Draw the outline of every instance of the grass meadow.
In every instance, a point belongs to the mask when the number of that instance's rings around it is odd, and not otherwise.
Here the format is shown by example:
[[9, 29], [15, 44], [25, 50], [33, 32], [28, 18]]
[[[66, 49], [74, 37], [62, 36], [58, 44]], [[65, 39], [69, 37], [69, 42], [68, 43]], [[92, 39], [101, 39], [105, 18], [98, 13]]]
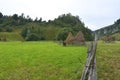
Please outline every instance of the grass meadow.
[[97, 49], [97, 55], [96, 53], [97, 57], [97, 66], [98, 80], [120, 80], [120, 42], [108, 43], [99, 42]]
[[0, 42], [0, 80], [79, 80], [86, 60], [87, 47], [85, 46], [69, 46], [65, 47], [57, 43], [53, 42]]

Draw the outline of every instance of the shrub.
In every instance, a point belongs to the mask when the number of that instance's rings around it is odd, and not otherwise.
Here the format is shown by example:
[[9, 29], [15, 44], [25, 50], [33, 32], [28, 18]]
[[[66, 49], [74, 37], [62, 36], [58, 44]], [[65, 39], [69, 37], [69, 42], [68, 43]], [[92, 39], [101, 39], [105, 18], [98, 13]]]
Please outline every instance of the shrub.
[[11, 27], [7, 27], [6, 30], [6, 32], [12, 32], [14, 29]]
[[36, 33], [32, 33], [26, 37], [26, 40], [29, 41], [36, 41], [40, 40], [40, 38]]
[[60, 30], [59, 31], [56, 38], [58, 39], [56, 40], [63, 40], [63, 42], [66, 38], [69, 32], [73, 33], [73, 30], [70, 28], [63, 28]]

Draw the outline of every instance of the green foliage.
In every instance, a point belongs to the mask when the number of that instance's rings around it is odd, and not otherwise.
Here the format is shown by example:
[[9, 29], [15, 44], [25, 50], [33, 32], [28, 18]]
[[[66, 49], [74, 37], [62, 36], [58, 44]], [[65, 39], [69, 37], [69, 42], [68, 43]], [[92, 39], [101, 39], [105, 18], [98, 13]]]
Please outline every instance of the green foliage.
[[116, 33], [111, 36], [114, 37], [116, 41], [120, 41], [120, 33]]
[[[60, 16], [56, 19], [55, 19], [53, 23], [56, 25], [59, 25], [66, 28], [65, 32], [63, 28], [63, 32], [62, 29], [59, 33], [58, 31], [57, 37], [58, 35], [57, 39], [60, 40], [61, 37], [61, 40], [64, 40], [66, 36], [66, 34], [70, 33], [68, 32], [73, 32], [75, 34], [79, 32], [80, 31], [82, 31], [84, 35], [86, 40], [89, 41], [93, 40], [92, 31], [90, 29], [86, 28], [84, 24], [79, 18], [79, 16], [73, 16], [69, 13], [70, 14], [64, 14]], [[68, 27], [68, 31], [67, 28], [66, 27]], [[69, 30], [70, 27], [71, 30]]]
[[56, 19], [53, 21], [55, 25], [58, 25], [64, 27], [73, 27], [78, 24], [83, 24], [79, 19], [79, 17], [77, 16], [73, 16], [69, 13], [70, 14], [65, 14], [61, 15]]
[[18, 15], [16, 14], [14, 14], [13, 17], [14, 20], [18, 20]]
[[0, 24], [3, 22], [2, 17], [3, 19], [3, 15], [0, 11]]
[[[83, 69], [85, 61], [86, 61], [86, 55], [87, 47], [83, 46], [79, 47], [74, 46], [68, 47], [64, 47], [56, 43], [52, 42], [0, 42], [0, 80], [75, 80], [79, 79]], [[81, 61], [78, 60], [80, 59]]]
[[21, 33], [22, 37], [25, 38], [26, 38], [28, 32], [28, 28], [27, 27], [23, 28], [23, 29]]
[[46, 41], [47, 40], [55, 40], [56, 38], [56, 36], [58, 32], [61, 28], [62, 27], [49, 26], [45, 27], [43, 27], [41, 28], [43, 33], [43, 35]]
[[3, 16], [3, 15], [0, 11], [0, 20]]
[[94, 40], [94, 36], [92, 35], [93, 33], [90, 29], [86, 28], [84, 29], [82, 30], [84, 31], [82, 31], [84, 35], [86, 41], [93, 41]]
[[10, 27], [6, 27], [6, 32], [13, 32], [14, 28]]
[[[92, 32], [91, 30], [86, 28], [84, 24], [79, 18], [79, 16], [73, 16], [73, 15], [69, 13], [70, 14], [65, 14], [61, 15], [57, 18], [53, 20], [48, 20], [48, 22], [46, 21], [42, 21], [42, 18], [38, 19], [37, 16], [35, 20], [34, 20], [29, 17], [29, 16], [28, 14], [26, 18], [23, 13], [21, 15], [15, 14], [11, 15], [13, 16], [9, 16], [3, 15], [1, 12], [0, 14], [0, 32], [9, 32], [16, 31], [16, 29], [19, 30], [17, 29], [21, 30], [21, 34], [23, 37], [25, 39], [33, 33], [39, 36], [40, 38], [39, 40], [45, 39], [48, 40], [55, 40], [56, 38], [56, 36], [62, 36], [64, 37], [59, 37], [59, 39], [57, 37], [57, 40], [62, 40], [66, 37], [64, 35], [60, 35], [63, 33], [58, 33], [61, 28], [68, 28], [68, 32], [69, 31], [69, 27], [70, 28], [72, 32], [76, 33], [80, 31], [82, 31], [85, 36], [86, 41], [87, 40], [91, 40], [92, 38]], [[67, 32], [65, 35], [68, 34]]]
[[67, 37], [69, 32], [72, 32], [73, 34], [73, 30], [70, 28], [62, 28], [57, 34], [57, 40], [63, 40], [64, 41]]
[[[21, 35], [23, 36], [25, 40], [29, 41], [33, 41], [44, 40], [45, 39], [43, 35], [43, 33], [41, 29], [41, 27], [39, 27], [33, 24], [32, 25], [30, 24], [26, 25], [30, 27], [25, 27], [22, 31]], [[33, 38], [33, 39], [32, 40], [32, 38]]]
[[28, 41], [36, 41], [40, 40], [40, 38], [37, 34], [33, 33], [32, 33], [30, 34], [26, 37], [27, 42]]
[[3, 30], [3, 28], [0, 28], [0, 32], [4, 31]]

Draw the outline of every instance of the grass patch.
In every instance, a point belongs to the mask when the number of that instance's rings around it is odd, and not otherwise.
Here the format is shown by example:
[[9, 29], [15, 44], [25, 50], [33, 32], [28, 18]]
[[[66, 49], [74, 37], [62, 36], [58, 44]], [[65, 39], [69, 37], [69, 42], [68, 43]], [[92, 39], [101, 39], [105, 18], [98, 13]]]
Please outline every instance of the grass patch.
[[120, 42], [110, 43], [105, 43], [99, 42], [97, 49], [97, 66], [98, 76], [98, 80], [120, 80]]
[[[87, 47], [85, 46], [73, 46], [63, 47], [63, 46], [53, 42], [0, 42], [0, 80], [79, 80], [81, 74], [86, 60]], [[81, 63], [80, 64], [79, 58], [81, 59]]]
[[0, 37], [6, 37], [8, 41], [24, 41], [23, 37], [19, 34], [21, 33], [15, 32], [0, 32]]

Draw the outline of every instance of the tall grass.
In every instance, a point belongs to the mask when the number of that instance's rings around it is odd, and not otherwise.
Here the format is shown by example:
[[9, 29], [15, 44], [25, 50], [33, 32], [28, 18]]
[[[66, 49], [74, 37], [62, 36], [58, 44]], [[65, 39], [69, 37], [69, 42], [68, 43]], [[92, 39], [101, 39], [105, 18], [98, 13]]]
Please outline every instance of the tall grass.
[[107, 43], [99, 42], [97, 50], [97, 66], [98, 76], [98, 80], [120, 80], [120, 42], [111, 43]]

